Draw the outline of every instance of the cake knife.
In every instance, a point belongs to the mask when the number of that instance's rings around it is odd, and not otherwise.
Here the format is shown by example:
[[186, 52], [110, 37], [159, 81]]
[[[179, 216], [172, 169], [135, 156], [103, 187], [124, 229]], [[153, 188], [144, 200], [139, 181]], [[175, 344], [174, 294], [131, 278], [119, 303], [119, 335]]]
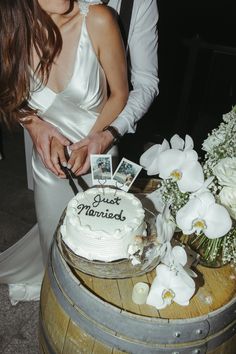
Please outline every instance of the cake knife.
[[72, 189], [74, 194], [76, 195], [79, 191], [75, 183], [73, 178], [72, 173], [68, 168], [61, 165], [61, 167], [63, 171], [68, 179], [70, 185]]
[[[73, 176], [71, 170], [61, 164], [60, 163], [61, 167], [61, 168], [65, 174], [68, 180], [74, 194], [76, 195], [79, 191], [74, 181]], [[69, 153], [67, 147], [65, 147], [64, 150], [65, 155], [67, 162], [69, 159]]]
[[[63, 171], [66, 175], [69, 181], [69, 183], [75, 195], [79, 192], [79, 191], [74, 181], [74, 178], [76, 178], [78, 182], [79, 185], [83, 191], [85, 191], [90, 188], [89, 187], [85, 180], [80, 176], [75, 176], [71, 170], [61, 165], [61, 167]], [[67, 162], [68, 161], [70, 156], [69, 149], [69, 148], [67, 145], [65, 148], [64, 146], [64, 151]]]

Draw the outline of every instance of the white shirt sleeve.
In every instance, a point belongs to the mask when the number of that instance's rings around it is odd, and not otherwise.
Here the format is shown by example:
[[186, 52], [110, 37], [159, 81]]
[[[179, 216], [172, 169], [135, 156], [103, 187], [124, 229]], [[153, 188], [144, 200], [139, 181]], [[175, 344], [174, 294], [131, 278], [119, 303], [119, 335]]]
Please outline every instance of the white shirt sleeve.
[[157, 3], [156, 0], [143, 0], [142, 2], [138, 2], [138, 7], [137, 11], [133, 10], [128, 41], [128, 45], [131, 67], [131, 82], [133, 87], [129, 95], [128, 101], [124, 109], [112, 124], [112, 126], [116, 127], [121, 135], [135, 132], [137, 123], [148, 110], [154, 99], [158, 94], [158, 61], [157, 57], [158, 37], [157, 29], [158, 13]]

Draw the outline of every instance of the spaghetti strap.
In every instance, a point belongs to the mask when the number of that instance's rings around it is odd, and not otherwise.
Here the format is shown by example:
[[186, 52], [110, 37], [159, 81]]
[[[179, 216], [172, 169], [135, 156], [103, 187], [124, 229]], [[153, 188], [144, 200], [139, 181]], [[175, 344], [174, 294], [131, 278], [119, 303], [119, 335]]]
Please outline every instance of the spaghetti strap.
[[90, 2], [92, 3], [85, 1], [78, 1], [78, 4], [81, 14], [85, 16], [86, 17], [89, 11], [89, 6], [92, 5], [102, 4], [102, 1]]

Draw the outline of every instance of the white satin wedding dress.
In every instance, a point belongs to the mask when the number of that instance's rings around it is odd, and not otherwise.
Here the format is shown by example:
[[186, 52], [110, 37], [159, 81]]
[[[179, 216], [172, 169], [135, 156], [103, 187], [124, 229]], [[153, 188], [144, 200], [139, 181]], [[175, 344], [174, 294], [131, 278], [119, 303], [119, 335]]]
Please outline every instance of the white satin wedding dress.
[[[67, 179], [60, 179], [44, 167], [37, 152], [33, 151], [32, 161], [34, 181], [35, 203], [38, 224], [33, 227], [23, 238], [0, 255], [0, 283], [9, 284], [9, 294], [12, 305], [19, 301], [38, 300], [44, 269], [55, 230], [61, 215], [68, 202], [74, 195]], [[94, 51], [86, 26], [86, 16], [90, 5], [79, 1], [80, 13], [84, 16], [79, 40], [76, 55], [73, 73], [69, 82], [63, 91], [57, 93], [45, 86], [31, 94], [30, 105], [38, 110], [39, 117], [53, 124], [72, 142], [78, 141], [88, 134], [107, 99], [107, 84], [104, 72]], [[87, 185], [91, 187], [91, 179], [89, 174], [83, 177]], [[75, 179], [79, 190], [83, 189]], [[114, 150], [109, 152], [116, 155], [118, 151]], [[37, 84], [36, 80], [32, 79], [32, 83]]]

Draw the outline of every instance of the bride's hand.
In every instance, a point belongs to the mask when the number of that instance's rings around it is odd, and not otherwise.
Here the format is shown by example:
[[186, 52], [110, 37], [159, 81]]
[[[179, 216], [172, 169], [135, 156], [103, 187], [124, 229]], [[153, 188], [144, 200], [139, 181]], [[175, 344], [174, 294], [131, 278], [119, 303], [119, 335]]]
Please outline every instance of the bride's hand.
[[65, 167], [67, 166], [67, 163], [64, 150], [64, 145], [60, 144], [62, 143], [54, 137], [51, 140], [51, 160], [55, 169], [57, 172], [57, 176], [61, 178], [66, 178], [66, 176], [61, 167], [61, 165]]
[[53, 163], [51, 159], [50, 149], [51, 145], [51, 141], [54, 136], [63, 146], [68, 146], [71, 142], [63, 136], [57, 129], [55, 126], [45, 121], [44, 121], [35, 115], [33, 115], [30, 123], [24, 124], [23, 120], [24, 127], [28, 130], [34, 145], [44, 164], [47, 169], [51, 170], [54, 174], [58, 175], [58, 172]]
[[84, 164], [88, 156], [88, 151], [87, 146], [83, 146], [83, 147], [73, 151], [72, 152], [69, 159], [67, 163], [67, 167], [70, 168], [73, 173], [77, 176], [81, 175], [80, 171]]

